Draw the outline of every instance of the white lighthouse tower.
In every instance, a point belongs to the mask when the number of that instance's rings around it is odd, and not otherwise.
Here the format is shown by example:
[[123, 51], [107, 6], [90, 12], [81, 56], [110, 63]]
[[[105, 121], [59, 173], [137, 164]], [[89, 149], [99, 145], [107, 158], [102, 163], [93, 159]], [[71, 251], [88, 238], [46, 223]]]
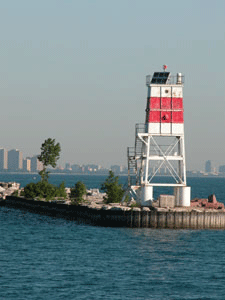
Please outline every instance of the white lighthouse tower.
[[[190, 206], [190, 188], [186, 184], [186, 170], [185, 153], [183, 107], [183, 86], [184, 78], [180, 72], [175, 77], [165, 70], [168, 68], [164, 64], [164, 72], [156, 72], [151, 76], [146, 76], [146, 84], [148, 89], [145, 124], [136, 124], [135, 137], [135, 147], [128, 147], [128, 182], [129, 190], [139, 203], [144, 206], [151, 205], [153, 200], [153, 188], [160, 187], [174, 187], [175, 203], [176, 206]], [[163, 174], [165, 176], [158, 176]]]

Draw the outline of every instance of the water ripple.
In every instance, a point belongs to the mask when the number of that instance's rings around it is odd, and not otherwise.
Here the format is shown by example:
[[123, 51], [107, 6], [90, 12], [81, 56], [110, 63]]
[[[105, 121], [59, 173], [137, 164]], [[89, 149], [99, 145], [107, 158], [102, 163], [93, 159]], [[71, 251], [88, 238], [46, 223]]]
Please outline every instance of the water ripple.
[[0, 299], [15, 299], [19, 300], [30, 299], [34, 300], [59, 299], [116, 299], [172, 299], [225, 299], [224, 285], [225, 281], [225, 240], [224, 231], [218, 230], [213, 231], [207, 230], [171, 230], [108, 228], [94, 227], [86, 225], [80, 225], [75, 222], [1, 207], [0, 212], [1, 237], [0, 242]]

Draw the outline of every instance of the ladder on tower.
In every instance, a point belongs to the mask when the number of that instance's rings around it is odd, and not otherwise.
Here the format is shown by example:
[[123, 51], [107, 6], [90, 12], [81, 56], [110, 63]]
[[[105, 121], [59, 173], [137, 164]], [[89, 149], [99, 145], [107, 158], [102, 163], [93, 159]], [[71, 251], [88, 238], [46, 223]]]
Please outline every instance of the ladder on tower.
[[135, 158], [135, 147], [128, 147], [127, 149], [128, 167], [128, 186], [136, 185], [137, 169], [137, 162]]
[[136, 185], [140, 185], [140, 176], [141, 168], [138, 169], [138, 162], [139, 160], [142, 166], [143, 152], [143, 145], [142, 141], [138, 138], [138, 133], [142, 133], [145, 132], [145, 125], [143, 124], [136, 124], [135, 129], [135, 147], [128, 147], [127, 151], [128, 163], [128, 186]]

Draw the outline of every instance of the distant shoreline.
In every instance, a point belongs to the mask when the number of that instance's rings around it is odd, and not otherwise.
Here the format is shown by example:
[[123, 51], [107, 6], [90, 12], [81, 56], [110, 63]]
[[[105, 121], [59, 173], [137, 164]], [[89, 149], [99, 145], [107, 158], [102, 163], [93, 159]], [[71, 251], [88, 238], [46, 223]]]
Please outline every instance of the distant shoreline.
[[[99, 173], [95, 174], [81, 173], [77, 173], [59, 172], [51, 172], [50, 170], [50, 176], [53, 175], [61, 175], [66, 176], [64, 175], [72, 176], [70, 175], [81, 176], [108, 176], [108, 173], [103, 174]], [[225, 178], [225, 174], [214, 175], [210, 175], [192, 174], [193, 175], [188, 174], [187, 177], [188, 178]], [[29, 175], [40, 176], [38, 172], [6, 172], [8, 171], [1, 172], [0, 170], [0, 174], [10, 175]], [[124, 177], [129, 176], [126, 174], [116, 174], [115, 172], [115, 176]], [[158, 177], [170, 177], [170, 175], [158, 175]]]

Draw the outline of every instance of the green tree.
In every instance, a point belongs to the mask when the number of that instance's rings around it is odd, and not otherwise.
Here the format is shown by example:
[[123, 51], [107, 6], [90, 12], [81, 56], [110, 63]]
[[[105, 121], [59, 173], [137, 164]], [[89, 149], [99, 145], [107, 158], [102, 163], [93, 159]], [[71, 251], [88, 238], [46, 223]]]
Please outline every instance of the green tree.
[[104, 197], [104, 202], [107, 203], [117, 203], [121, 202], [124, 192], [123, 187], [122, 189], [122, 184], [119, 184], [119, 178], [118, 176], [114, 176], [114, 174], [110, 169], [109, 174], [109, 176], [107, 177], [105, 181], [101, 186], [101, 190], [105, 192], [106, 193], [106, 197]]
[[41, 153], [38, 157], [39, 161], [43, 162], [43, 170], [38, 173], [41, 175], [41, 181], [34, 183], [30, 183], [25, 186], [24, 191], [20, 194], [27, 198], [43, 198], [47, 201], [53, 198], [57, 197], [66, 198], [67, 196], [65, 189], [65, 184], [66, 183], [62, 182], [59, 187], [58, 187], [48, 182], [49, 172], [46, 170], [48, 166], [56, 167], [56, 163], [59, 158], [59, 154], [61, 150], [60, 144], [55, 142], [55, 139], [47, 138], [49, 139], [45, 140], [41, 147]]
[[71, 191], [70, 198], [72, 199], [72, 203], [77, 205], [81, 203], [83, 199], [83, 197], [86, 193], [86, 188], [85, 184], [81, 181], [78, 181], [75, 185], [75, 187], [71, 189]]
[[49, 139], [45, 140], [41, 147], [41, 153], [38, 157], [39, 161], [41, 161], [43, 164], [43, 171], [42, 169], [39, 173], [42, 179], [42, 181], [44, 181], [48, 182], [49, 174], [50, 173], [46, 170], [47, 168], [47, 166], [51, 166], [54, 168], [56, 167], [56, 163], [59, 158], [60, 150], [61, 152], [61, 147], [59, 143], [55, 144], [55, 139], [47, 138]]

